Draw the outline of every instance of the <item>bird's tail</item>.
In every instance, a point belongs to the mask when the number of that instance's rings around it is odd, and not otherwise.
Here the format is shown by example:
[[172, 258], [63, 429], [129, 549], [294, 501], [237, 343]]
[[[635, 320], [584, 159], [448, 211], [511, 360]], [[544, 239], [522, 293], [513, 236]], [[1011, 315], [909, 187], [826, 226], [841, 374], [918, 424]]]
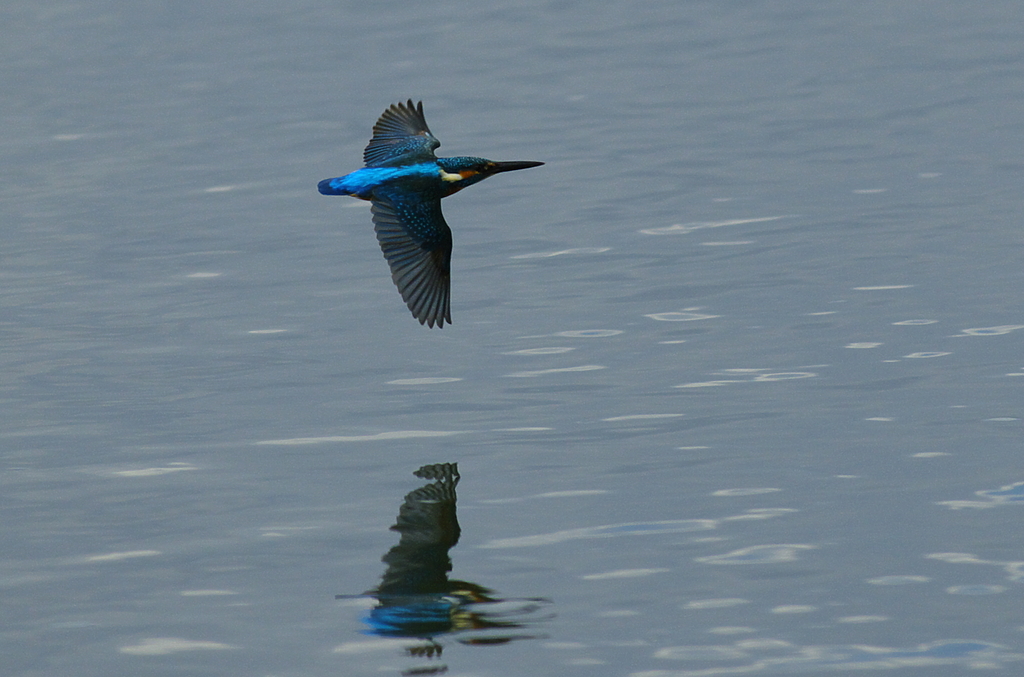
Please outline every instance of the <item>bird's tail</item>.
[[344, 177], [326, 179], [319, 182], [318, 187], [319, 192], [324, 195], [352, 195], [351, 191], [343, 182]]

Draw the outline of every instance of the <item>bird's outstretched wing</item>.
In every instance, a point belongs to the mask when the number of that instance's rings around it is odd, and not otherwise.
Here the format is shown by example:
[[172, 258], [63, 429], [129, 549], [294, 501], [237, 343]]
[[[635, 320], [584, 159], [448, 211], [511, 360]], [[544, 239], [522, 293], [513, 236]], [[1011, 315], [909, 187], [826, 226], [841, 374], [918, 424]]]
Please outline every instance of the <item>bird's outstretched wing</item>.
[[392, 278], [408, 308], [421, 324], [442, 327], [445, 322], [451, 323], [450, 308], [450, 263], [452, 247], [451, 232], [442, 215], [439, 197], [426, 199], [421, 194], [391, 189], [374, 191], [371, 208], [376, 235], [384, 255], [392, 271]]
[[368, 167], [376, 167], [435, 160], [434, 150], [441, 144], [431, 133], [424, 118], [422, 102], [414, 105], [411, 99], [406, 103], [392, 104], [381, 116], [375, 124], [373, 130], [373, 135], [363, 154], [364, 163]]

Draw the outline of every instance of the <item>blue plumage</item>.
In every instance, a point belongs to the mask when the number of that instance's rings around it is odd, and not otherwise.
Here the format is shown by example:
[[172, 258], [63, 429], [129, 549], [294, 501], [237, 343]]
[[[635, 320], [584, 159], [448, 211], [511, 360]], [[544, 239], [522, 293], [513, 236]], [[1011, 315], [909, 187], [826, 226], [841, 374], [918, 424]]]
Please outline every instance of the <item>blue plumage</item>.
[[410, 101], [389, 106], [374, 125], [372, 138], [364, 151], [365, 167], [347, 175], [320, 181], [317, 189], [324, 195], [347, 195], [371, 201], [372, 218], [379, 243], [392, 271], [392, 278], [413, 315], [423, 324], [433, 327], [450, 323], [450, 264], [452, 245], [451, 232], [442, 215], [439, 200], [497, 173], [538, 166], [544, 163], [531, 161], [497, 162], [475, 157], [436, 158], [434, 151], [440, 144], [427, 127], [421, 102], [415, 105]]

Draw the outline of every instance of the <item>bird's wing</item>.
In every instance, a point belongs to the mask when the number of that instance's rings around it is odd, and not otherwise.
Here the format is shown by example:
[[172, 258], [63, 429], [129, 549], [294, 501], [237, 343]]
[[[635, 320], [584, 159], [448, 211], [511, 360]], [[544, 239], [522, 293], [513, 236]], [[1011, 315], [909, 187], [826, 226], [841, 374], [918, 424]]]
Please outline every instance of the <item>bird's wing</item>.
[[440, 146], [440, 142], [431, 134], [424, 117], [422, 102], [414, 105], [411, 99], [406, 103], [392, 104], [381, 116], [374, 126], [372, 138], [364, 151], [363, 159], [366, 166], [375, 167], [422, 161], [431, 161], [435, 159], [434, 150]]
[[388, 188], [374, 191], [371, 208], [376, 235], [384, 255], [392, 271], [392, 278], [408, 308], [421, 324], [442, 327], [445, 322], [451, 323], [450, 310], [450, 263], [452, 247], [451, 232], [442, 215], [439, 198], [425, 198], [417, 193]]

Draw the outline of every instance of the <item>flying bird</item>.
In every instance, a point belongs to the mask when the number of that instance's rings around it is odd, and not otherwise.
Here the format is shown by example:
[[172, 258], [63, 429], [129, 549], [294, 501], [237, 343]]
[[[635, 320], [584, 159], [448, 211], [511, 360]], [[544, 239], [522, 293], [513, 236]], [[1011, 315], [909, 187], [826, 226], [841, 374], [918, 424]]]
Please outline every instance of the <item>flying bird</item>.
[[543, 162], [529, 161], [496, 162], [478, 157], [437, 158], [433, 151], [441, 145], [430, 131], [424, 118], [422, 102], [415, 104], [411, 101], [393, 104], [380, 116], [373, 128], [373, 135], [363, 154], [365, 167], [344, 176], [320, 181], [317, 188], [323, 195], [346, 195], [370, 201], [375, 232], [396, 286], [414, 317], [431, 328], [450, 323], [450, 264], [452, 248], [451, 231], [442, 214], [440, 200], [497, 173], [539, 166]]

